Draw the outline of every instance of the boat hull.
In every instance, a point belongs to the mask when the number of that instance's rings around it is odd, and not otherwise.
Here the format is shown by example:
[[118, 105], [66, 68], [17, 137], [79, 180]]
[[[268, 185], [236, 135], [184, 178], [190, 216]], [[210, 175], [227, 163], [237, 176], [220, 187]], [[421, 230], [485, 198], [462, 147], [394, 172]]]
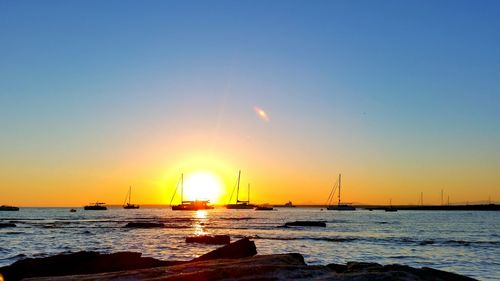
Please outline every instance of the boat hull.
[[84, 206], [84, 210], [107, 210], [107, 207], [103, 206]]
[[255, 206], [251, 204], [241, 203], [239, 204], [229, 204], [225, 206], [227, 210], [228, 209], [253, 209]]
[[214, 207], [212, 206], [201, 207], [189, 206], [178, 205], [176, 206], [172, 206], [172, 210], [187, 211], [192, 211], [203, 210], [214, 209]]
[[344, 211], [355, 211], [356, 209], [355, 207], [348, 205], [338, 205], [336, 206], [329, 206], [325, 209], [329, 210]]
[[208, 201], [187, 201], [179, 205], [172, 206], [172, 210], [183, 211], [189, 211], [206, 210], [213, 209], [214, 207], [210, 205], [208, 205]]
[[19, 211], [19, 208], [14, 206], [8, 206], [2, 205], [4, 206], [0, 206], [0, 211]]
[[140, 207], [139, 205], [129, 204], [125, 205], [122, 207], [125, 209], [139, 209]]
[[258, 206], [260, 207], [256, 207], [255, 210], [258, 211], [271, 211], [275, 209], [272, 207], [266, 207]]

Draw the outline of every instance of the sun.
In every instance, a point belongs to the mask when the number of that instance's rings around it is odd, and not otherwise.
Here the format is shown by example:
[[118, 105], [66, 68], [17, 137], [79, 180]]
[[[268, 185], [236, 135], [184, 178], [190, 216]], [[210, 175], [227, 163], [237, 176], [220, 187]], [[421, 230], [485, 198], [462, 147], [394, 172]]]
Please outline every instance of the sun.
[[184, 196], [185, 200], [210, 200], [211, 203], [216, 203], [220, 197], [223, 189], [221, 181], [218, 176], [210, 172], [204, 171], [200, 171], [198, 172], [194, 172], [187, 175], [184, 182]]

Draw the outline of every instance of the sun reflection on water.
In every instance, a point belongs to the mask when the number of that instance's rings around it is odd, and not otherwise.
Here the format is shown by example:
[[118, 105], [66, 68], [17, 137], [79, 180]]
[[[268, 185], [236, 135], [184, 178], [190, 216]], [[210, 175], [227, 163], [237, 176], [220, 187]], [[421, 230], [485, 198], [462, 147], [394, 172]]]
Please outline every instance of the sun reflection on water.
[[204, 230], [204, 226], [206, 219], [207, 221], [207, 211], [205, 210], [197, 210], [193, 215], [195, 220], [194, 221], [193, 223], [194, 235], [205, 235], [209, 233]]

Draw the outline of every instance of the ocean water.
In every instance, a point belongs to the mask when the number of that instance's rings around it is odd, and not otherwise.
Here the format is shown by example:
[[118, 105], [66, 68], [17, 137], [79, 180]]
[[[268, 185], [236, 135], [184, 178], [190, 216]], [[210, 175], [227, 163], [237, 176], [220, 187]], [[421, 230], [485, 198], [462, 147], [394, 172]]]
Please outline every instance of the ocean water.
[[[393, 213], [363, 210], [349, 212], [329, 211], [316, 208], [280, 208], [276, 211], [234, 210], [218, 209], [203, 211], [173, 211], [167, 208], [143, 208], [136, 210], [125, 210], [121, 208], [110, 208], [106, 211], [85, 211], [79, 208], [76, 213], [70, 213], [68, 208], [21, 208], [20, 212], [0, 212], [0, 222], [14, 222], [18, 227], [0, 229], [0, 267], [26, 257], [42, 257], [57, 253], [89, 250], [107, 253], [119, 251], [138, 251], [147, 256], [168, 260], [188, 260], [218, 247], [214, 245], [185, 244], [185, 237], [200, 234], [229, 234], [232, 241], [245, 236], [254, 239], [259, 254], [298, 252], [304, 255], [308, 264], [344, 263], [348, 261], [362, 261], [386, 264], [398, 263], [418, 267], [426, 266], [462, 274], [482, 280], [500, 280], [500, 212], [458, 211], [400, 211]], [[285, 222], [296, 220], [323, 220], [327, 222], [327, 228], [294, 227], [290, 228], [281, 227]], [[159, 229], [134, 229], [124, 228], [127, 222], [163, 222], [167, 227]]]

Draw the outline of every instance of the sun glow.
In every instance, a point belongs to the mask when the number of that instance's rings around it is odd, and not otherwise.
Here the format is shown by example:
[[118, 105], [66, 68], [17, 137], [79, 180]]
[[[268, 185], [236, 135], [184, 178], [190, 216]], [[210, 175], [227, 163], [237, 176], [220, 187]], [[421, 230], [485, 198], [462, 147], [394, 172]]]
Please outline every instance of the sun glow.
[[223, 185], [219, 177], [210, 172], [202, 171], [200, 172], [195, 172], [187, 175], [184, 184], [184, 196], [185, 200], [210, 200], [211, 203], [217, 203], [221, 195], [223, 189], [222, 187]]

